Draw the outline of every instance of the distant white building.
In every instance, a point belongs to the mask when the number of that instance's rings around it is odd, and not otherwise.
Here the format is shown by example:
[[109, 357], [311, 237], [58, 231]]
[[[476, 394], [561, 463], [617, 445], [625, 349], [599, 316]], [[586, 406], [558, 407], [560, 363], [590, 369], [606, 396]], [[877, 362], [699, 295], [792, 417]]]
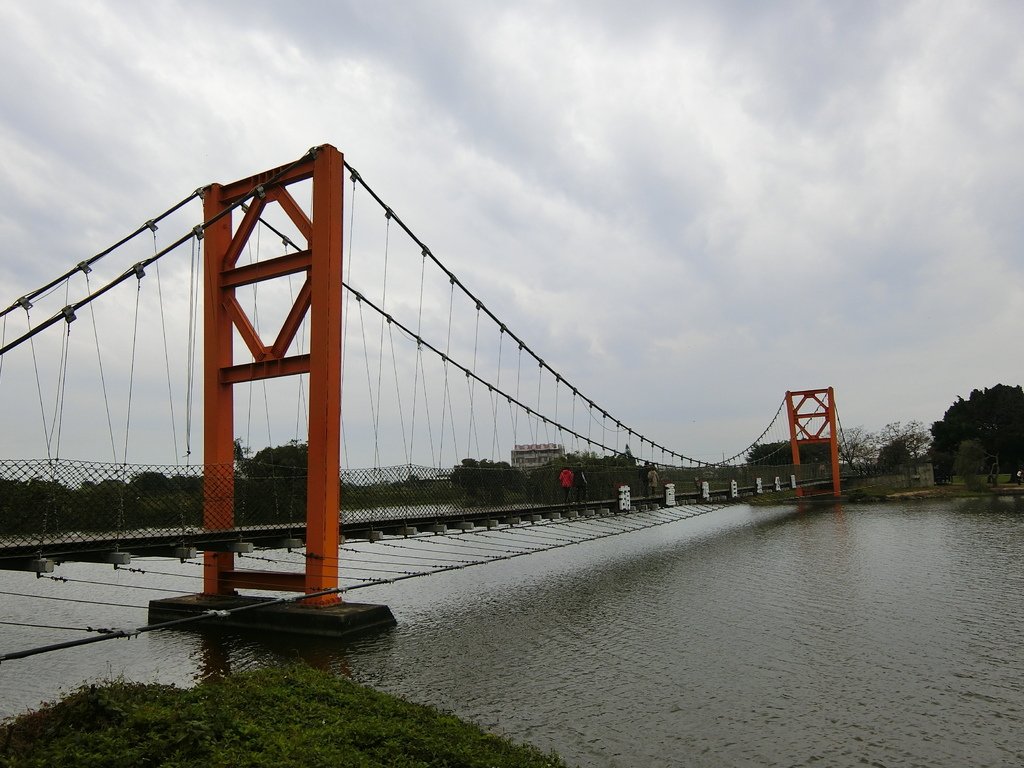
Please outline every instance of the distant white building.
[[547, 443], [545, 444], [536, 444], [514, 445], [511, 454], [511, 463], [514, 468], [521, 469], [531, 469], [564, 459], [565, 455], [564, 445]]

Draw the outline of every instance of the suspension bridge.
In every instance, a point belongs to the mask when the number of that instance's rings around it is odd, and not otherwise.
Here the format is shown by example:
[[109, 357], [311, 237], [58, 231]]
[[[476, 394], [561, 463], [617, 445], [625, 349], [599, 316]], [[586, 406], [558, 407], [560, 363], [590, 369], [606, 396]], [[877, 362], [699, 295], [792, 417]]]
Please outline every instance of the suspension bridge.
[[[100, 562], [127, 570], [139, 558], [168, 558], [202, 565], [202, 586], [195, 600], [200, 618], [281, 602], [337, 610], [343, 594], [361, 586], [488, 562], [682, 520], [750, 497], [774, 494], [840, 494], [839, 428], [832, 389], [788, 391], [757, 437], [734, 455], [712, 463], [663, 444], [609, 412], [547, 360], [447, 267], [333, 146], [322, 144], [291, 163], [232, 183], [203, 186], [106, 249], [16, 299], [0, 314], [0, 393], [4, 393], [8, 446], [38, 444], [45, 456], [0, 458], [0, 568], [48, 578], [62, 561]], [[505, 461], [514, 447], [538, 444], [556, 448], [556, 461], [531, 469]], [[169, 437], [171, 462], [142, 461], [155, 443]], [[563, 466], [574, 471], [574, 482], [564, 489], [558, 478]], [[262, 594], [255, 602], [237, 603], [238, 591]], [[815, 461], [807, 461], [805, 445], [823, 446]], [[161, 233], [175, 228], [182, 233], [161, 246]], [[275, 557], [253, 555], [258, 548], [283, 553]], [[375, 569], [362, 565], [376, 546]], [[378, 555], [403, 548], [399, 561]], [[746, 458], [767, 445], [756, 465]], [[159, 629], [186, 617], [146, 625]], [[193, 428], [201, 399], [201, 430]], [[241, 568], [247, 559], [264, 567]]]

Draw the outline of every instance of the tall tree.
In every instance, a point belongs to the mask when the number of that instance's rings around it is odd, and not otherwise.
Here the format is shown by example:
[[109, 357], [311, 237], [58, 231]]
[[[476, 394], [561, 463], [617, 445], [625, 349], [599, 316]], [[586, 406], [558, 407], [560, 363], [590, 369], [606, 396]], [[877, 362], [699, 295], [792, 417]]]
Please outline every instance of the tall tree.
[[1012, 386], [998, 384], [990, 388], [972, 390], [967, 400], [960, 397], [948, 408], [941, 420], [934, 422], [931, 428], [935, 452], [955, 456], [962, 442], [966, 440], [978, 440], [988, 454], [1000, 465], [1014, 470], [1024, 464], [1024, 390], [1020, 385]]

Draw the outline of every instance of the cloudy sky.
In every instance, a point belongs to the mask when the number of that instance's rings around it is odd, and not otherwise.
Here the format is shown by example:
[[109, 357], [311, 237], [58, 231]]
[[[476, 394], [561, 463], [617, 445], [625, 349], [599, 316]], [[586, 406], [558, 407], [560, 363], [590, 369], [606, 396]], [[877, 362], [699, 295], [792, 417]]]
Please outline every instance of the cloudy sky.
[[[1020, 384], [1024, 351], [1024, 47], [1024, 5], [1014, 2], [518, 2], [34, 2], [0, 1], [0, 65], [2, 69], [0, 302], [4, 305], [107, 246], [203, 184], [237, 179], [294, 160], [313, 144], [332, 143], [415, 232], [508, 326], [587, 395], [631, 427], [687, 455], [713, 459], [745, 448], [769, 422], [787, 390], [834, 386], [843, 425], [877, 429], [890, 421], [936, 421], [956, 397], [996, 383]], [[30, 355], [19, 351], [0, 372], [4, 414], [0, 454], [37, 456], [53, 385], [47, 373], [37, 387]], [[391, 296], [398, 304], [417, 293], [419, 262], [413, 259]], [[139, 390], [139, 400], [167, 393], [159, 375]], [[67, 451], [86, 454], [91, 437], [68, 435]], [[167, 281], [166, 304], [187, 304], [187, 288], [175, 294]], [[134, 306], [133, 290], [118, 298], [124, 318]], [[76, 409], [101, 410], [76, 389]], [[187, 275], [188, 253], [165, 273]]]

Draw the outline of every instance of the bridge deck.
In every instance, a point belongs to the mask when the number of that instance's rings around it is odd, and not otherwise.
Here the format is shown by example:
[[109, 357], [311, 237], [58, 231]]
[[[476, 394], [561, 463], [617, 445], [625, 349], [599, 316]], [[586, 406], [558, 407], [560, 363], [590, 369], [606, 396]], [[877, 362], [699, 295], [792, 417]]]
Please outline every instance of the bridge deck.
[[[99, 562], [126, 565], [133, 557], [159, 556], [189, 558], [201, 551], [249, 552], [256, 548], [298, 548], [304, 545], [305, 524], [300, 523], [243, 525], [214, 531], [195, 526], [184, 526], [175, 529], [153, 528], [113, 531], [69, 531], [49, 537], [42, 535], [4, 536], [0, 549], [0, 569], [40, 571], [51, 569], [54, 562]], [[573, 504], [540, 504], [513, 507], [419, 508], [386, 508], [359, 511], [359, 515], [350, 520], [342, 513], [342, 531], [345, 538], [374, 540], [386, 536], [403, 536], [418, 532], [443, 532], [454, 529], [472, 530], [556, 517], [585, 517], [601, 510], [607, 513], [630, 514], [617, 511], [618, 500], [608, 498]], [[757, 489], [752, 486], [739, 488], [734, 498], [731, 489], [713, 489], [707, 499], [694, 492], [675, 495], [677, 506], [734, 503], [757, 494]], [[634, 511], [665, 502], [662, 496], [633, 496]], [[814, 480], [797, 483], [802, 488], [830, 485], [831, 481]]]

